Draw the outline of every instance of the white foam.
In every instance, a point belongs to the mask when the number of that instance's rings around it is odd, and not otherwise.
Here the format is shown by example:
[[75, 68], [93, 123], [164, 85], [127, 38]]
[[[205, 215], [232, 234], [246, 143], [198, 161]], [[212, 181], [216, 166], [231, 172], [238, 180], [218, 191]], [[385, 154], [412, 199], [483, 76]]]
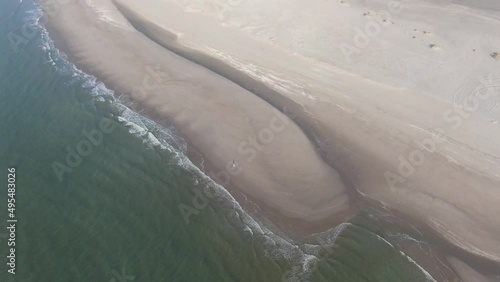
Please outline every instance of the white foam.
[[423, 272], [429, 282], [430, 281], [437, 282], [430, 274], [429, 272], [428, 272], [424, 269], [410, 257], [405, 254], [404, 252], [400, 251], [400, 254], [405, 257], [407, 258], [407, 260], [414, 264], [416, 266]]
[[[49, 38], [47, 30], [36, 20], [36, 25], [41, 31], [43, 42], [43, 47], [51, 64], [58, 70], [65, 74], [71, 74], [75, 82], [83, 82], [82, 86], [87, 89], [94, 98], [94, 102], [103, 102], [111, 99], [112, 106], [119, 110], [118, 121], [122, 123], [128, 128], [130, 133], [144, 139], [145, 145], [169, 151], [177, 165], [184, 168], [192, 173], [195, 185], [203, 183], [211, 189], [214, 196], [214, 200], [219, 202], [223, 207], [234, 212], [227, 214], [233, 224], [243, 223], [242, 231], [247, 232], [262, 244], [267, 255], [276, 260], [286, 258], [291, 265], [286, 281], [307, 281], [313, 264], [318, 260], [316, 255], [309, 253], [311, 250], [317, 254], [317, 245], [299, 244], [283, 235], [278, 235], [245, 212], [241, 206], [228, 191], [205, 174], [189, 160], [185, 153], [186, 149], [185, 140], [173, 134], [171, 130], [160, 126], [151, 120], [134, 112], [114, 98], [114, 92], [108, 88], [94, 77], [83, 72], [67, 61], [66, 55], [54, 47], [53, 41]], [[293, 91], [301, 95], [307, 95], [301, 86], [293, 84], [274, 75], [269, 77], [269, 83], [275, 87]], [[327, 242], [332, 247], [338, 236], [351, 223], [343, 223], [336, 227], [320, 234], [327, 235]], [[39, 6], [32, 14], [38, 20], [43, 14]], [[94, 3], [90, 0], [86, 0], [89, 5]], [[105, 15], [101, 20], [109, 20]], [[300, 248], [304, 248], [307, 252], [305, 252]], [[105, 9], [100, 12], [106, 13]]]

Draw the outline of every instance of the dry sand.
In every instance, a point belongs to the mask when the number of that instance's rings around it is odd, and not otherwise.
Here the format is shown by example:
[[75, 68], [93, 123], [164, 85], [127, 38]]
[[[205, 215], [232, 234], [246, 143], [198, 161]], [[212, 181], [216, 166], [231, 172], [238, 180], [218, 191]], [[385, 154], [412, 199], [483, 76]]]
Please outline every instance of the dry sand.
[[[496, 33], [500, 27], [498, 15], [487, 9], [474, 7], [411, 1], [406, 1], [399, 11], [387, 7], [387, 1], [375, 1], [369, 5], [364, 1], [315, 1], [306, 5], [299, 1], [234, 1], [220, 9], [214, 8], [212, 1], [116, 0], [122, 16], [110, 0], [65, 4], [62, 11], [49, 19], [49, 26], [64, 43], [71, 60], [86, 71], [99, 77], [111, 88], [129, 95], [154, 115], [165, 118], [220, 172], [243, 169], [239, 174], [231, 176], [231, 184], [264, 205], [290, 218], [317, 222], [346, 211], [353, 200], [348, 189], [355, 189], [365, 196], [396, 209], [428, 225], [456, 246], [474, 254], [500, 263], [500, 158], [499, 101], [500, 64], [490, 56], [500, 41]], [[390, 11], [391, 18], [364, 48], [346, 57], [341, 43], [355, 45], [353, 27], [363, 27], [384, 10]], [[144, 87], [150, 72], [145, 66], [159, 66], [166, 78], [161, 87]], [[249, 149], [260, 133], [262, 142]], [[478, 104], [463, 109], [464, 101]], [[150, 89], [146, 93], [133, 90], [141, 87]], [[96, 20], [96, 7], [101, 7], [98, 14], [101, 20]]]

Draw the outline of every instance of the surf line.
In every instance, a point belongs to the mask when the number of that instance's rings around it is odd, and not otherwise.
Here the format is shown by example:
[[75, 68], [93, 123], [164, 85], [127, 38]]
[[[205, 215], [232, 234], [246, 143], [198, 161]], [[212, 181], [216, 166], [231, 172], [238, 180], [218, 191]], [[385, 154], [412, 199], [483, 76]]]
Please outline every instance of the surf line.
[[[276, 109], [273, 110], [274, 115], [270, 118], [268, 126], [260, 129], [255, 136], [250, 136], [245, 140], [242, 141], [237, 148], [239, 159], [243, 158], [248, 164], [255, 160], [259, 152], [263, 151], [266, 145], [270, 144], [279, 133], [284, 131], [291, 122], [286, 116]], [[192, 199], [192, 206], [184, 203], [178, 205], [179, 210], [186, 224], [190, 224], [190, 217], [193, 215], [197, 215], [208, 206], [209, 200], [215, 197], [212, 193], [208, 191], [208, 187], [204, 187], [201, 192], [198, 188], [192, 189], [195, 195]], [[244, 166], [237, 161], [237, 159], [234, 159], [227, 162], [225, 167], [226, 168], [217, 172], [209, 171], [207, 174], [210, 178], [223, 187], [227, 187], [231, 182], [231, 177], [235, 177], [243, 172]]]

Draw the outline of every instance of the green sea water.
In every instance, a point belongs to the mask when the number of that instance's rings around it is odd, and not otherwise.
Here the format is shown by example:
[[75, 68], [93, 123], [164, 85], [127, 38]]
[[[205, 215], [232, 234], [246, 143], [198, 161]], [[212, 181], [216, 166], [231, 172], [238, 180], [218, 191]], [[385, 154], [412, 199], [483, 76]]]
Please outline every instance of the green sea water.
[[[0, 281], [5, 282], [113, 282], [140, 281], [148, 282], [171, 281], [345, 281], [349, 282], [366, 281], [394, 282], [405, 281], [429, 281], [427, 275], [395, 246], [383, 239], [384, 232], [369, 212], [365, 212], [352, 221], [319, 235], [296, 242], [275, 234], [246, 214], [225, 190], [215, 184], [186, 159], [184, 142], [171, 131], [131, 111], [116, 98], [120, 93], [113, 93], [94, 78], [77, 70], [52, 44], [47, 33], [38, 20], [43, 12], [30, 0], [2, 0], [0, 7], [0, 188]], [[16, 168], [16, 226], [15, 275], [7, 273], [8, 254], [7, 170], [10, 166]], [[187, 222], [180, 209], [182, 204], [195, 210]], [[213, 196], [206, 201], [196, 198], [199, 193]]]

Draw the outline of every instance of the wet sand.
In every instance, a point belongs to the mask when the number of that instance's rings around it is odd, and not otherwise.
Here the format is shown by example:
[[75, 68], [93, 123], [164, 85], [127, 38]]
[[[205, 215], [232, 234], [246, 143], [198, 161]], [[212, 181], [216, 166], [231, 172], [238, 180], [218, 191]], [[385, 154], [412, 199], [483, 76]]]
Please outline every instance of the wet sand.
[[[124, 93], [155, 117], [166, 119], [170, 124], [179, 129], [179, 133], [217, 169], [206, 173], [225, 185], [231, 183], [249, 195], [259, 200], [288, 217], [313, 221], [320, 221], [349, 208], [349, 198], [338, 173], [324, 162], [302, 130], [286, 116], [261, 99], [235, 84], [155, 44], [136, 31], [115, 29], [111, 26], [104, 29], [95, 18], [91, 9], [83, 3], [65, 4], [63, 12], [50, 19], [49, 24], [58, 39], [65, 42], [63, 50], [70, 54], [72, 61], [87, 72], [97, 76], [112, 89], [119, 93]], [[65, 22], [71, 19], [72, 25], [54, 25], [58, 21]]]
[[[325, 228], [342, 218], [350, 216], [356, 210], [357, 193], [383, 205], [390, 206], [427, 225], [457, 247], [488, 260], [500, 262], [500, 223], [496, 216], [500, 211], [499, 149], [496, 145], [500, 137], [498, 126], [474, 115], [463, 118], [459, 127], [442, 117], [454, 104], [411, 90], [377, 82], [312, 59], [295, 55], [231, 29], [226, 29], [203, 17], [193, 16], [160, 1], [148, 1], [139, 5], [129, 1], [115, 1], [122, 14], [116, 13], [113, 22], [98, 21], [94, 11], [84, 3], [66, 3], [61, 11], [48, 19], [51, 32], [64, 44], [62, 48], [80, 68], [104, 81], [108, 87], [127, 95], [151, 116], [160, 118], [179, 129], [180, 133], [209, 164], [207, 173], [224, 186], [246, 195], [263, 208], [283, 217], [288, 224], [294, 220]], [[212, 39], [199, 36], [199, 43], [188, 37], [190, 29], [182, 30], [186, 21], [198, 21], [194, 27]], [[110, 1], [100, 0], [95, 2], [116, 10]], [[228, 43], [226, 48], [217, 46], [214, 42]], [[172, 22], [163, 22], [162, 16]]]

